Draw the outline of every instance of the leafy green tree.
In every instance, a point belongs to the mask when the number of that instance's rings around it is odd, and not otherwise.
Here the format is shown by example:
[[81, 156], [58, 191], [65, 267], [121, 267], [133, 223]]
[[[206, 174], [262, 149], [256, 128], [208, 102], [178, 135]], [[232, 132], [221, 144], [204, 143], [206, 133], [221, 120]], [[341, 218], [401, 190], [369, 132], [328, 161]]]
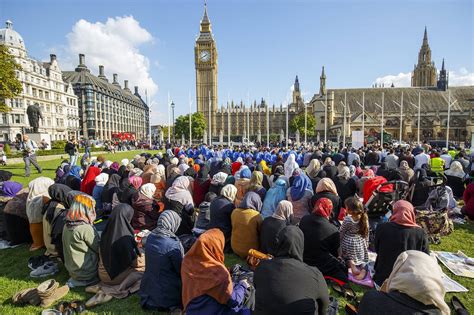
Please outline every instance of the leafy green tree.
[[[301, 137], [302, 135], [303, 138], [305, 129], [304, 130], [305, 124], [305, 116], [304, 112], [303, 112], [294, 117], [289, 123], [289, 127], [290, 131], [294, 133], [298, 130], [299, 130]], [[311, 137], [315, 135], [316, 121], [315, 117], [309, 113], [307, 113], [307, 136]]]
[[16, 70], [21, 70], [21, 66], [17, 63], [12, 55], [8, 52], [8, 48], [4, 45], [0, 45], [0, 113], [8, 112], [12, 109], [6, 104], [6, 100], [14, 98], [22, 92], [22, 86], [21, 82], [17, 79], [16, 74]]
[[[202, 112], [201, 114], [197, 112], [192, 114], [191, 120], [192, 135], [193, 139], [199, 139], [203, 137], [204, 131], [207, 127], [207, 125]], [[180, 139], [184, 133], [184, 135], [187, 140], [189, 136], [189, 115], [183, 115], [178, 117], [177, 118], [175, 124], [175, 129], [176, 139]]]

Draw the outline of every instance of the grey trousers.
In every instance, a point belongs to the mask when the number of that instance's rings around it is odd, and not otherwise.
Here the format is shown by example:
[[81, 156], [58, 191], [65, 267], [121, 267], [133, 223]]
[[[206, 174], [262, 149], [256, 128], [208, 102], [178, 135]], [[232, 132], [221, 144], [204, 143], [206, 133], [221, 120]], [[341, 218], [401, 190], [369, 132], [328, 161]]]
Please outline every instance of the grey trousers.
[[42, 170], [37, 161], [36, 156], [37, 155], [33, 154], [32, 155], [24, 157], [23, 158], [25, 165], [25, 176], [29, 176], [30, 174], [30, 163], [34, 165], [34, 166], [40, 174], [42, 171]]

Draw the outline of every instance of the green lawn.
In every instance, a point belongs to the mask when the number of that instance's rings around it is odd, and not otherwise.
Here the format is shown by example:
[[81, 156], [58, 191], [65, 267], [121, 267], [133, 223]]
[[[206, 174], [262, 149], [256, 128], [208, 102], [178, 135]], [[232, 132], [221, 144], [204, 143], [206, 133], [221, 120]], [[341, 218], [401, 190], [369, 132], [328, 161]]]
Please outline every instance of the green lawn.
[[[25, 245], [12, 249], [0, 250], [0, 314], [38, 314], [42, 308], [32, 306], [22, 307], [16, 307], [11, 304], [11, 297], [17, 291], [25, 288], [37, 286], [42, 280], [33, 279], [28, 276], [30, 271], [27, 265], [28, 258], [32, 255], [28, 250], [29, 246]], [[470, 257], [474, 257], [474, 226], [470, 223], [463, 225], [455, 225], [455, 231], [450, 235], [443, 238], [441, 244], [431, 246], [431, 250], [441, 250], [454, 252], [461, 250]], [[133, 295], [125, 299], [119, 300], [115, 299], [109, 303], [95, 308], [89, 313], [110, 314], [135, 314], [144, 313], [139, 306], [139, 299], [137, 295]], [[14, 175], [13, 180], [26, 184], [31, 180], [39, 176], [34, 169], [29, 178], [23, 177], [24, 172], [22, 163], [0, 168], [11, 171]], [[54, 172], [61, 159], [57, 159], [52, 161], [39, 162], [43, 169], [43, 176], [54, 177]], [[457, 281], [470, 290], [474, 289], [474, 279], [455, 276], [442, 265], [445, 274]], [[74, 289], [63, 299], [69, 301], [76, 299], [87, 301], [93, 295], [86, 293], [81, 289]], [[456, 294], [472, 313], [474, 310], [474, 295], [470, 292]], [[107, 159], [118, 161], [124, 158], [131, 158], [142, 151], [130, 151], [107, 155]], [[53, 277], [63, 285], [69, 277], [63, 266], [60, 266], [61, 273]], [[237, 263], [245, 264], [241, 259], [234, 255], [226, 255], [226, 265], [230, 266]], [[331, 290], [331, 295], [338, 298], [340, 307], [339, 313], [344, 315], [344, 308], [346, 301]], [[352, 285], [360, 299], [366, 290], [363, 286]], [[447, 294], [445, 301], [449, 302], [452, 294]], [[38, 255], [41, 253], [36, 251], [33, 255]], [[152, 312], [145, 313], [154, 314]]]

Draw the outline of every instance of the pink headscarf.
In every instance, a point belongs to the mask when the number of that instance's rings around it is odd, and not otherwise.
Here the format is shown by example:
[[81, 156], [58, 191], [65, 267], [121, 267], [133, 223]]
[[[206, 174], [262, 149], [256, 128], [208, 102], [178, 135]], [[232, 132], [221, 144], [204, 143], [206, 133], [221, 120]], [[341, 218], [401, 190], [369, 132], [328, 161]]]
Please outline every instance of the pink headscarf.
[[404, 200], [399, 200], [393, 204], [393, 208], [392, 215], [390, 218], [390, 222], [393, 222], [403, 226], [410, 227], [420, 227], [416, 223], [416, 217], [413, 205], [409, 202]]
[[131, 176], [129, 179], [130, 184], [137, 190], [139, 189], [142, 184], [143, 181], [141, 177], [137, 176], [133, 175], [135, 176]]

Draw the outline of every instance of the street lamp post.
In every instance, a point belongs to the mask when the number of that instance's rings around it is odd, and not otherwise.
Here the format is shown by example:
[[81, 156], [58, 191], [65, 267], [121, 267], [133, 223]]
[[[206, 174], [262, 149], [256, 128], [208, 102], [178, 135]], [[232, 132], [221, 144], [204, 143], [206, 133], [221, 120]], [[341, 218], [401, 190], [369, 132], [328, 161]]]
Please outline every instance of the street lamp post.
[[174, 111], [175, 105], [173, 101], [172, 100], [170, 107], [171, 105], [172, 113], [172, 127], [173, 139], [173, 143], [175, 143], [175, 122]]

